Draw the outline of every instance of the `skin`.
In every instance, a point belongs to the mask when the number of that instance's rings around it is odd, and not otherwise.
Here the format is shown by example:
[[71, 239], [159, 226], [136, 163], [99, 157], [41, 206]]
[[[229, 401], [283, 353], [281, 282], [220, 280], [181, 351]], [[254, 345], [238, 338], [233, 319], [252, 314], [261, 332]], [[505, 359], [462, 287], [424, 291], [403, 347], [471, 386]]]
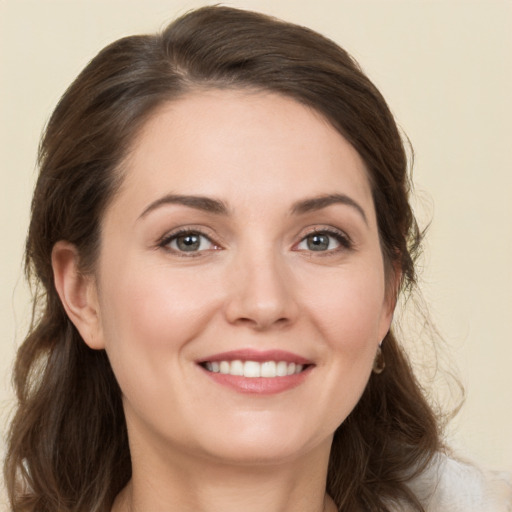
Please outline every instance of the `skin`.
[[[336, 510], [324, 490], [332, 434], [356, 405], [369, 378], [377, 347], [389, 329], [394, 305], [387, 288], [373, 202], [364, 163], [352, 146], [322, 116], [290, 99], [268, 92], [203, 90], [161, 107], [145, 125], [123, 166], [124, 182], [105, 214], [102, 224], [101, 250], [94, 277], [77, 272], [78, 255], [72, 245], [59, 241], [52, 254], [57, 288], [69, 315], [90, 347], [106, 350], [123, 393], [133, 466], [133, 478], [114, 504], [114, 511], [189, 511], [234, 510], [278, 512]], [[242, 393], [213, 381], [198, 362], [214, 354], [240, 349], [287, 350], [312, 362], [307, 376], [294, 388], [268, 395]], [[222, 202], [227, 211], [221, 214], [187, 205], [159, 201], [168, 194], [203, 196]], [[170, 235], [181, 227], [203, 233], [198, 251], [184, 252]], [[299, 202], [337, 193], [352, 200], [299, 212], [294, 207]], [[328, 243], [322, 250], [311, 250], [314, 230]], [[341, 242], [326, 230], [341, 234]]]

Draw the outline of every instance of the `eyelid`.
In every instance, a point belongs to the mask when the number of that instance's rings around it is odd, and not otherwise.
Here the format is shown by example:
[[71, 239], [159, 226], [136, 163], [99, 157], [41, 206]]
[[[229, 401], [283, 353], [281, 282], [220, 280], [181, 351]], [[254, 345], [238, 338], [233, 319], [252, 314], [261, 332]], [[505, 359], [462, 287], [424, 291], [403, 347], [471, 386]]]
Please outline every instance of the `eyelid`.
[[[199, 256], [207, 252], [214, 250], [219, 250], [223, 248], [214, 238], [211, 234], [206, 231], [210, 231], [202, 226], [200, 227], [191, 225], [193, 226], [182, 226], [167, 232], [157, 241], [156, 246], [178, 256], [191, 257]], [[207, 239], [213, 246], [213, 248], [205, 249], [197, 251], [180, 251], [169, 247], [169, 244], [181, 235], [185, 235], [187, 234], [196, 234]]]
[[[316, 226], [308, 228], [300, 236], [299, 241], [295, 244], [293, 250], [302, 251], [301, 249], [297, 249], [297, 246], [309, 236], [313, 234], [324, 234], [332, 237], [336, 239], [340, 245], [340, 247], [324, 251], [317, 251], [319, 256], [332, 254], [340, 251], [353, 249], [354, 244], [350, 236], [344, 231], [338, 228], [331, 226]], [[315, 251], [310, 251], [304, 250], [304, 252], [313, 252]]]
[[[156, 244], [156, 248], [160, 248], [179, 256], [190, 257], [199, 256], [209, 251], [224, 249], [223, 245], [217, 242], [218, 236], [211, 233], [212, 230], [204, 226], [184, 225], [167, 232], [159, 238]], [[292, 250], [303, 252], [315, 252], [303, 249], [299, 249], [296, 247], [309, 236], [313, 234], [323, 234], [335, 238], [339, 244], [339, 247], [322, 251], [318, 251], [318, 256], [333, 254], [339, 252], [353, 249], [354, 244], [351, 238], [345, 231], [330, 225], [316, 225], [311, 227], [306, 228], [302, 232], [298, 241], [293, 245]], [[178, 237], [185, 234], [196, 234], [205, 238], [214, 246], [212, 248], [189, 252], [176, 250], [169, 247], [169, 244]]]

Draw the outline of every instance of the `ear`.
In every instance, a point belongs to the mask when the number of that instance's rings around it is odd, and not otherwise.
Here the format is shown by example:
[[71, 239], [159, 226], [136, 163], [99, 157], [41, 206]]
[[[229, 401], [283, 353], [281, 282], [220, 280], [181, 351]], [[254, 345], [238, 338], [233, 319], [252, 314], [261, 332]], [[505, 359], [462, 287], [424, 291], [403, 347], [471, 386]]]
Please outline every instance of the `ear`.
[[401, 267], [398, 262], [394, 264], [388, 279], [387, 304], [392, 317], [397, 303], [400, 290], [401, 286], [402, 276], [402, 271]]
[[101, 327], [97, 290], [95, 279], [91, 276], [85, 275], [80, 271], [78, 251], [73, 244], [63, 241], [59, 241], [54, 246], [52, 252], [52, 265], [54, 276], [54, 283], [65, 311], [87, 345], [91, 348], [97, 350], [103, 349], [104, 345]]
[[394, 264], [389, 274], [386, 278], [386, 290], [384, 302], [384, 306], [381, 325], [381, 341], [391, 328], [393, 317], [397, 302], [400, 289], [402, 274], [401, 268], [398, 264]]

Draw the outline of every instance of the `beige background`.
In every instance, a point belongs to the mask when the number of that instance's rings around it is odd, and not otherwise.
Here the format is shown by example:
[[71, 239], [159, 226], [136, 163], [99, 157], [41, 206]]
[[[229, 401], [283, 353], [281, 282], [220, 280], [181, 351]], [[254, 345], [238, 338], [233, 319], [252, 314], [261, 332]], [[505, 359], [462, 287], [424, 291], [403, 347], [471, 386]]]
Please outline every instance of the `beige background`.
[[[449, 432], [455, 447], [487, 466], [512, 469], [512, 149], [512, 1], [387, 0], [373, 1], [312, 0], [234, 0], [226, 4], [259, 10], [312, 27], [337, 41], [355, 56], [386, 97], [399, 122], [412, 141], [416, 152], [415, 178], [421, 219], [433, 218], [423, 263], [422, 287], [433, 317], [446, 341], [442, 359], [455, 363], [467, 393], [467, 402]], [[17, 344], [21, 342], [30, 315], [29, 299], [21, 268], [22, 251], [35, 172], [35, 156], [40, 132], [62, 92], [90, 58], [106, 44], [123, 35], [157, 30], [178, 14], [209, 2], [177, 0], [156, 1], [0, 0], [0, 181], [1, 266], [0, 271], [0, 409], [4, 433], [6, 417], [12, 405], [9, 371]]]

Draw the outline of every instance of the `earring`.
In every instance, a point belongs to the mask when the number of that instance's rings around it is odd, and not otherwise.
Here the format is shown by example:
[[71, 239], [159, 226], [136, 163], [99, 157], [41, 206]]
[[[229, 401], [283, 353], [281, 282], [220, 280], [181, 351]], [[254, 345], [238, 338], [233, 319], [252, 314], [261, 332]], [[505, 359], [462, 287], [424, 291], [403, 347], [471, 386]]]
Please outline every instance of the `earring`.
[[384, 358], [382, 351], [381, 345], [379, 345], [377, 349], [376, 355], [374, 361], [372, 371], [376, 374], [381, 374], [384, 370], [386, 366]]

